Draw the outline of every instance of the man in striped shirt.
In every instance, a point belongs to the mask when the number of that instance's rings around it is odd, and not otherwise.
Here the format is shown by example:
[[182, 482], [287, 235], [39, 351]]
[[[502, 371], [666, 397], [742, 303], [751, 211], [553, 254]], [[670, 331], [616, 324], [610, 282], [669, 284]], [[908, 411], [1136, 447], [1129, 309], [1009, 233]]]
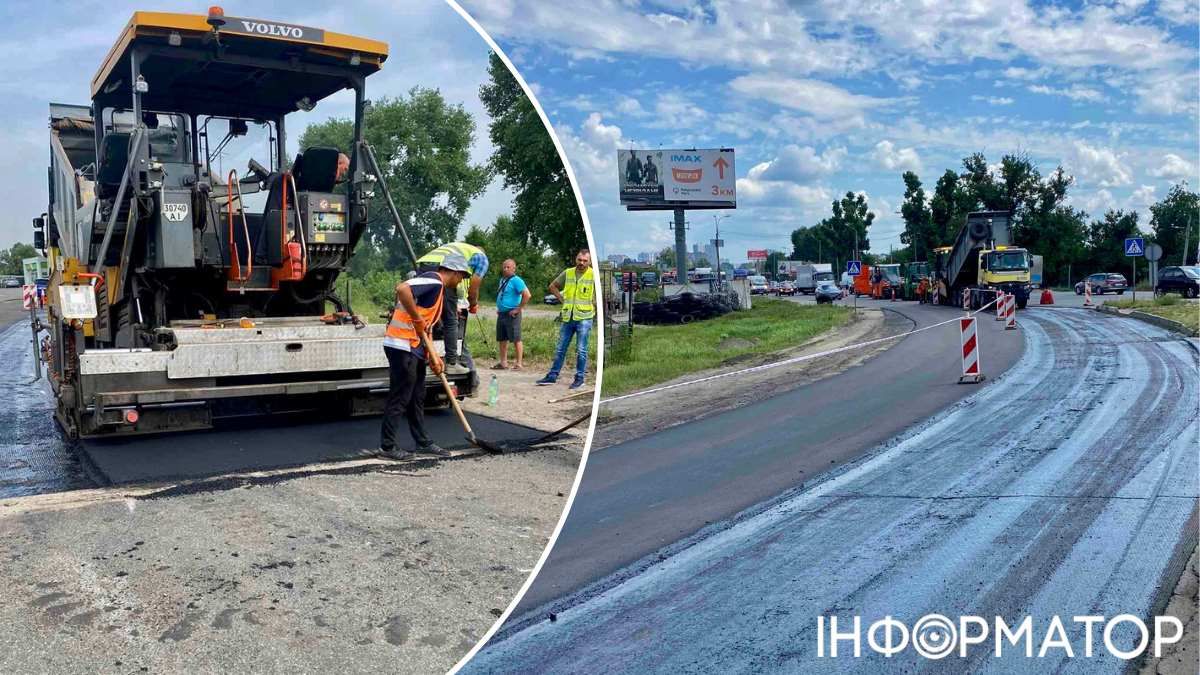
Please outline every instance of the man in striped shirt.
[[426, 365], [437, 375], [443, 371], [444, 363], [437, 353], [428, 349], [432, 343], [428, 336], [432, 328], [442, 317], [444, 288], [452, 295], [459, 284], [471, 275], [466, 260], [460, 256], [448, 255], [438, 265], [436, 271], [427, 271], [396, 285], [396, 304], [386, 330], [383, 347], [389, 364], [389, 392], [385, 407], [381, 431], [380, 454], [391, 459], [400, 460], [411, 458], [413, 453], [396, 447], [396, 430], [402, 417], [406, 419], [418, 452], [446, 458], [450, 453], [434, 443], [427, 434], [424, 425], [424, 404]]

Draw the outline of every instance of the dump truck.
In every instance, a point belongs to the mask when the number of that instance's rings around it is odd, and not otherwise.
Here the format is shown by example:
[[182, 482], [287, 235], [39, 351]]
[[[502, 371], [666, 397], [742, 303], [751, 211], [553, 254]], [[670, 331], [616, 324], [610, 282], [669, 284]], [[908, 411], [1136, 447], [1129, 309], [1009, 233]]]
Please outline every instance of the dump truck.
[[[56, 400], [56, 419], [71, 437], [88, 437], [210, 428], [221, 417], [313, 410], [363, 414], [379, 413], [388, 385], [383, 322], [364, 323], [334, 288], [366, 230], [368, 201], [382, 189], [394, 221], [408, 243], [363, 131], [367, 77], [381, 69], [389, 50], [382, 42], [300, 25], [231, 16], [214, 6], [207, 15], [135, 11], [92, 80], [90, 105], [50, 104], [49, 209], [34, 221], [34, 240], [49, 256], [51, 274], [41, 353]], [[324, 99], [344, 90], [353, 93], [352, 144], [350, 148], [309, 147], [288, 162], [286, 121], [292, 113], [311, 110]], [[435, 405], [449, 400], [431, 377], [428, 400]], [[469, 376], [455, 375], [456, 396], [469, 394]]]
[[941, 302], [958, 306], [962, 304], [965, 289], [970, 306], [977, 308], [991, 301], [998, 290], [1015, 295], [1019, 308], [1026, 308], [1031, 289], [1031, 275], [1032, 260], [1029, 251], [1012, 244], [1012, 214], [1008, 211], [979, 211], [968, 214], [953, 246], [935, 249], [935, 281], [942, 289]]

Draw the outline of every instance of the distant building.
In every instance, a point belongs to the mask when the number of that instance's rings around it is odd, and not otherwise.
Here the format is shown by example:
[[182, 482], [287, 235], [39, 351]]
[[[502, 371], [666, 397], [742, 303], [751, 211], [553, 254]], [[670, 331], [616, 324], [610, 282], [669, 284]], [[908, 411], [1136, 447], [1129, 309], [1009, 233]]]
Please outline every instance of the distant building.
[[606, 259], [613, 265], [618, 267], [622, 265], [627, 256], [623, 254], [610, 254]]
[[640, 263], [650, 263], [654, 261], [654, 254], [647, 252], [640, 252], [637, 256], [637, 261]]

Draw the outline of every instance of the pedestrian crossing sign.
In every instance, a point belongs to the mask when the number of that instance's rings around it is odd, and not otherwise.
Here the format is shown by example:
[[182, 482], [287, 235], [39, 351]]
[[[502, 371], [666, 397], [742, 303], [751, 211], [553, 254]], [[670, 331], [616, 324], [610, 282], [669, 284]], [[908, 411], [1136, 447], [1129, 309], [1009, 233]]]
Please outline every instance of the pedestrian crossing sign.
[[852, 276], [858, 276], [861, 272], [861, 261], [855, 260], [847, 261], [847, 273]]
[[1125, 238], [1125, 255], [1128, 257], [1140, 257], [1144, 255], [1145, 249], [1145, 245], [1144, 238], [1138, 237]]

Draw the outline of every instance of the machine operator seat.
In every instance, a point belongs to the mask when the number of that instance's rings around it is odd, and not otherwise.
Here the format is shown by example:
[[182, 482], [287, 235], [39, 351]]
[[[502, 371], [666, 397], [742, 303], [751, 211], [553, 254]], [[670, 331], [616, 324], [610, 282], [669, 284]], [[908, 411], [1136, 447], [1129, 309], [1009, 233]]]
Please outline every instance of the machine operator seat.
[[297, 155], [292, 170], [296, 183], [297, 192], [332, 192], [336, 184], [338, 156], [340, 152], [337, 148], [314, 146]]
[[105, 199], [115, 197], [117, 193], [129, 160], [129, 147], [131, 134], [111, 131], [102, 138], [96, 172], [96, 194], [98, 198]]

